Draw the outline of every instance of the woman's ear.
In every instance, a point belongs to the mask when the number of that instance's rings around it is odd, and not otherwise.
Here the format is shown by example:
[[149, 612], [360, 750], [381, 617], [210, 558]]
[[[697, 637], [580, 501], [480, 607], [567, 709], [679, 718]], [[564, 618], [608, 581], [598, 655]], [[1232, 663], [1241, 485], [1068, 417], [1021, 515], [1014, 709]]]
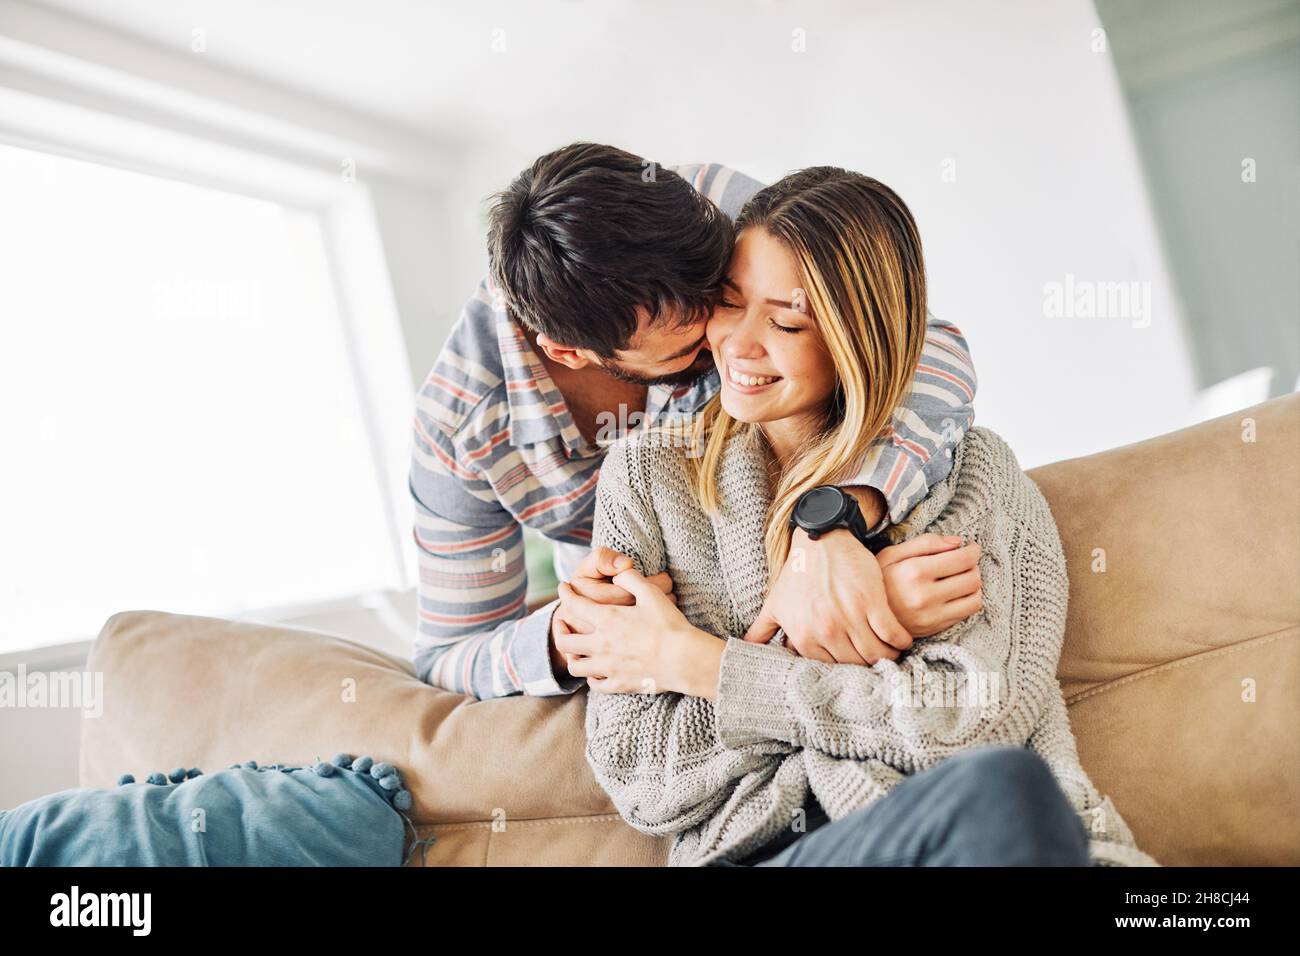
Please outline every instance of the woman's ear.
[[570, 369], [577, 370], [590, 365], [591, 361], [581, 349], [560, 345], [545, 334], [539, 333], [537, 337], [537, 344], [549, 359]]

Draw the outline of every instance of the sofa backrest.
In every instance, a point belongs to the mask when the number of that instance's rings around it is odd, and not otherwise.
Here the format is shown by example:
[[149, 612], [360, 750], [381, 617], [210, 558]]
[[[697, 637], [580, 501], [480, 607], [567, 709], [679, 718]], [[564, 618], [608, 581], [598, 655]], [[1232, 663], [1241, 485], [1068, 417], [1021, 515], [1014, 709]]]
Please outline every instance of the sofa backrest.
[[1300, 394], [1294, 394], [1165, 436], [1029, 471], [1051, 505], [1066, 553], [1071, 587], [1066, 641], [1059, 673], [1084, 765], [1104, 792], [1109, 792], [1146, 850], [1162, 862], [1192, 864], [1300, 864], [1300, 512]]

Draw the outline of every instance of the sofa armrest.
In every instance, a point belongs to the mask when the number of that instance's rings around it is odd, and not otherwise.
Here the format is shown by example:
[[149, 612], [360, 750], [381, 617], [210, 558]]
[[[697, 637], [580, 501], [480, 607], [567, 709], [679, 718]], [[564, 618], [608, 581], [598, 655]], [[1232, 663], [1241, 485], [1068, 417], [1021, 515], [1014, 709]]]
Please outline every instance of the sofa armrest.
[[557, 698], [513, 698], [479, 701], [428, 686], [416, 679], [408, 662], [343, 639], [316, 632], [152, 611], [126, 611], [110, 617], [91, 650], [87, 670], [104, 674], [104, 713], [83, 719], [80, 774], [83, 786], [111, 787], [123, 772], [137, 777], [182, 766], [212, 770], [247, 761], [302, 764], [339, 753], [366, 754], [399, 767], [413, 796], [412, 820], [416, 825], [611, 814], [615, 809], [590, 772], [583, 755], [585, 693]]

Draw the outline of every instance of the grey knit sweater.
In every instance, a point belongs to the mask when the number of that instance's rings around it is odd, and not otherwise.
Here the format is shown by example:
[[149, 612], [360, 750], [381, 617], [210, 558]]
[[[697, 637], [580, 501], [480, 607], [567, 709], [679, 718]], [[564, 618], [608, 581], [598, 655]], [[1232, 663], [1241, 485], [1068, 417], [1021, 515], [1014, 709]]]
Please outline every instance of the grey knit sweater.
[[735, 436], [726, 448], [719, 474], [720, 512], [708, 515], [690, 488], [683, 447], [669, 432], [651, 430], [612, 446], [601, 468], [593, 543], [628, 554], [647, 576], [666, 570], [673, 579], [680, 609], [694, 625], [725, 640], [716, 701], [677, 694], [587, 694], [587, 761], [625, 820], [643, 832], [674, 835], [669, 865], [695, 865], [747, 856], [783, 832], [811, 792], [833, 821], [878, 798], [903, 779], [967, 748], [988, 743], [1027, 746], [1044, 758], [1088, 830], [1094, 864], [1152, 866], [1108, 797], [1101, 797], [1080, 764], [1061, 690], [1055, 676], [1065, 628], [1068, 582], [1063, 552], [1048, 504], [1003, 440], [985, 428], [973, 428], [956, 447], [952, 469], [896, 530], [900, 540], [924, 533], [961, 534], [980, 542], [983, 610], [935, 637], [919, 640], [897, 660], [871, 666], [831, 665], [798, 657], [782, 644], [749, 644], [740, 639], [762, 606], [768, 578], [762, 533], [770, 495], [763, 449], [757, 439]]

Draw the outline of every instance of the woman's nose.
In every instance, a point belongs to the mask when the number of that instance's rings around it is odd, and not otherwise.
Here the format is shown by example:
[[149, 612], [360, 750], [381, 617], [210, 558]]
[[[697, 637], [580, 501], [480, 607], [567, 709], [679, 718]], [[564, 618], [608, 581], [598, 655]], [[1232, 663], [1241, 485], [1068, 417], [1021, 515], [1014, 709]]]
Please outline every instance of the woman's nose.
[[738, 311], [715, 313], [708, 326], [707, 335], [710, 348], [714, 353], [741, 359], [747, 359], [761, 356], [765, 353], [760, 336], [756, 334], [756, 325], [749, 314]]
[[741, 324], [729, 334], [721, 344], [724, 356], [739, 359], [751, 359], [760, 358], [765, 354], [765, 350], [759, 338], [747, 330], [745, 322]]

